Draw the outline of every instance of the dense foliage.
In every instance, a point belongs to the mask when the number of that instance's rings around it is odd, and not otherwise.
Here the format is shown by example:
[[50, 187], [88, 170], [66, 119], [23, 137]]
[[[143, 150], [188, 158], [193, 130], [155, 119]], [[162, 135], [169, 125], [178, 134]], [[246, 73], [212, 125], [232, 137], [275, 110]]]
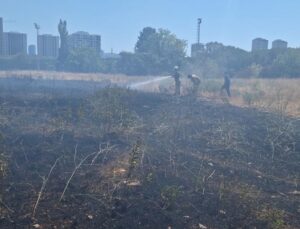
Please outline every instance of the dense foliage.
[[224, 46], [223, 44], [215, 42], [210, 42], [205, 45], [202, 51], [192, 58], [188, 58], [186, 62], [186, 71], [193, 72], [205, 77], [216, 77], [224, 74], [224, 72], [230, 72], [233, 76], [242, 78], [253, 77], [271, 78], [280, 77], [300, 77], [300, 49], [291, 48], [285, 49], [276, 49], [264, 50], [252, 52], [248, 52], [244, 50], [230, 46]]
[[153, 75], [164, 74], [168, 73], [172, 70], [175, 65], [182, 65], [184, 61], [186, 54], [186, 41], [178, 39], [174, 34], [167, 30], [161, 29], [157, 30], [150, 27], [146, 27], [140, 34], [137, 42], [135, 46], [135, 53], [130, 53], [124, 52], [120, 53], [121, 58], [118, 64], [118, 70], [123, 73], [131, 75]]
[[[38, 61], [36, 56], [29, 56], [21, 54], [17, 55], [8, 57], [0, 57], [0, 70], [31, 70], [38, 69]], [[41, 58], [40, 56], [39, 61], [40, 69], [43, 70], [55, 70], [56, 68], [56, 64], [57, 60], [53, 58]]]
[[64, 65], [65, 70], [73, 72], [96, 72], [101, 70], [101, 63], [100, 57], [96, 52], [95, 50], [88, 48], [78, 48], [80, 49], [71, 50], [68, 55], [68, 56], [65, 61], [65, 67]]

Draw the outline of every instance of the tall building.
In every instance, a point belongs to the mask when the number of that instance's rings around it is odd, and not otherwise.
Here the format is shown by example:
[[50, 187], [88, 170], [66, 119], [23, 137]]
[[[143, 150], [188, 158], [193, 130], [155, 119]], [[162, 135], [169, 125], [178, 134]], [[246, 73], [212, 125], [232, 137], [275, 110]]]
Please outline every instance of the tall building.
[[3, 55], [3, 18], [0, 17], [0, 56]]
[[4, 32], [3, 35], [3, 54], [7, 56], [15, 55], [20, 54], [27, 54], [27, 35], [23, 33], [13, 32]]
[[277, 39], [276, 41], [275, 39], [272, 43], [272, 49], [287, 49], [288, 45], [288, 42], [287, 42], [283, 40]]
[[29, 45], [28, 48], [28, 55], [33, 56], [37, 55], [36, 54], [36, 46], [32, 44], [33, 45]]
[[44, 35], [38, 35], [37, 46], [38, 51], [38, 55], [42, 57], [51, 57], [55, 58], [58, 56], [59, 44], [59, 38], [60, 37], [46, 34]]
[[261, 38], [255, 38], [257, 39], [253, 39], [252, 42], [252, 51], [263, 50], [267, 50], [268, 48], [268, 40]]
[[80, 31], [72, 34], [70, 36], [69, 34], [68, 41], [69, 48], [73, 49], [80, 48], [90, 48], [96, 51], [100, 56], [101, 50], [101, 36], [99, 35], [90, 35], [89, 33]]

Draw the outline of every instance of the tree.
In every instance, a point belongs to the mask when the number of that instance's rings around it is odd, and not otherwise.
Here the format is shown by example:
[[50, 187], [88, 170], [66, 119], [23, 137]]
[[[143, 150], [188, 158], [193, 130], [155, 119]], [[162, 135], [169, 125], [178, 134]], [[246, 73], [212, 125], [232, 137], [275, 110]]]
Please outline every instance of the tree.
[[157, 47], [158, 47], [157, 51], [158, 51], [157, 55], [159, 56], [166, 68], [167, 69], [171, 70], [176, 65], [181, 65], [182, 62], [186, 55], [186, 49], [187, 45], [186, 41], [178, 39], [175, 35], [170, 32], [170, 31], [162, 29], [159, 29], [157, 36], [156, 42], [158, 42]]
[[120, 55], [121, 57], [118, 63], [117, 67], [119, 71], [128, 75], [145, 75], [146, 73], [145, 65], [144, 62], [141, 57], [140, 54], [136, 54], [128, 52], [121, 52]]
[[149, 27], [145, 27], [140, 34], [138, 38], [138, 40], [135, 46], [135, 52], [138, 53], [145, 53], [150, 51], [151, 53], [151, 49], [152, 51], [154, 47], [151, 46], [154, 44], [153, 39], [155, 39], [156, 31], [156, 29]]
[[197, 73], [205, 77], [222, 77], [225, 72], [229, 72], [233, 75], [236, 75], [246, 68], [251, 65], [251, 57], [250, 53], [244, 50], [231, 46], [226, 46], [221, 43], [215, 42], [209, 42], [204, 46], [203, 50], [196, 55], [196, 56], [189, 59], [189, 69], [196, 70], [196, 74]]
[[65, 62], [64, 68], [69, 71], [76, 72], [97, 72], [101, 71], [101, 65], [100, 54], [95, 51], [94, 49], [88, 48], [78, 48], [70, 51]]
[[272, 63], [268, 65], [264, 65], [264, 67], [261, 73], [260, 74], [261, 77], [271, 78], [278, 77], [299, 77], [300, 75], [300, 49], [287, 49], [285, 50], [278, 50], [277, 56], [275, 56], [273, 61]]
[[133, 72], [137, 72], [140, 74], [161, 74], [170, 73], [175, 65], [181, 65], [186, 55], [186, 49], [187, 45], [186, 41], [179, 39], [173, 34], [169, 31], [164, 29], [159, 29], [158, 32], [155, 28], [147, 27], [142, 30], [139, 36], [137, 42], [135, 46], [135, 53], [131, 55], [127, 53], [121, 55], [120, 66], [133, 74]]
[[60, 21], [58, 25], [58, 31], [60, 35], [60, 45], [58, 58], [58, 62], [57, 66], [59, 70], [60, 70], [64, 69], [65, 63], [67, 59], [69, 54], [67, 38], [68, 38], [67, 23], [66, 21], [62, 21], [60, 18]]

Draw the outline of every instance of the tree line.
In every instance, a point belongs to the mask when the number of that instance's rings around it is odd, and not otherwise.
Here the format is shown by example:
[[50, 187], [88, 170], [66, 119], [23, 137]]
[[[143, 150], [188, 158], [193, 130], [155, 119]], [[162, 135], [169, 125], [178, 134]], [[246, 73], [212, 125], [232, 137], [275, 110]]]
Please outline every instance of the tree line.
[[56, 59], [36, 57], [37, 56], [18, 55], [10, 57], [0, 57], [0, 70], [21, 69], [36, 69], [38, 60], [40, 69], [45, 70], [51, 70], [75, 72], [87, 72], [120, 73], [130, 75], [163, 75], [172, 73], [174, 65], [178, 65], [183, 73], [194, 73], [204, 77], [221, 77], [226, 72], [230, 73], [233, 77], [264, 77], [268, 78], [283, 77], [300, 77], [300, 48], [279, 49], [263, 50], [254, 52], [250, 52], [231, 46], [226, 46], [221, 43], [215, 42], [210, 42], [203, 45], [201, 50], [191, 57], [187, 57], [187, 41], [178, 38], [175, 34], [165, 29], [157, 29], [150, 27], [145, 27], [140, 33], [137, 39], [133, 52], [120, 52], [119, 58], [111, 59], [107, 59], [101, 58], [101, 54], [90, 48], [82, 48], [70, 49], [68, 45], [68, 33], [66, 21], [60, 20], [58, 26], [58, 30], [60, 37], [59, 55]]

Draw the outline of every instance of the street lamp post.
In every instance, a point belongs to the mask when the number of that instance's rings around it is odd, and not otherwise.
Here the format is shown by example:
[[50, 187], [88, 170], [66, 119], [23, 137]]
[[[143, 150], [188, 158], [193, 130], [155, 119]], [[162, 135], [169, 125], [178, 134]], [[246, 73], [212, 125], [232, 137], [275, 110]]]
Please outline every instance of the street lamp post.
[[198, 18], [198, 22], [197, 33], [197, 43], [200, 44], [200, 26], [202, 22], [202, 19], [200, 18]]
[[38, 43], [38, 39], [40, 27], [37, 23], [34, 23], [34, 26], [36, 30], [37, 38], [36, 46], [37, 48], [37, 57], [36, 55], [37, 59], [37, 70], [40, 70], [40, 61], [39, 56]]

